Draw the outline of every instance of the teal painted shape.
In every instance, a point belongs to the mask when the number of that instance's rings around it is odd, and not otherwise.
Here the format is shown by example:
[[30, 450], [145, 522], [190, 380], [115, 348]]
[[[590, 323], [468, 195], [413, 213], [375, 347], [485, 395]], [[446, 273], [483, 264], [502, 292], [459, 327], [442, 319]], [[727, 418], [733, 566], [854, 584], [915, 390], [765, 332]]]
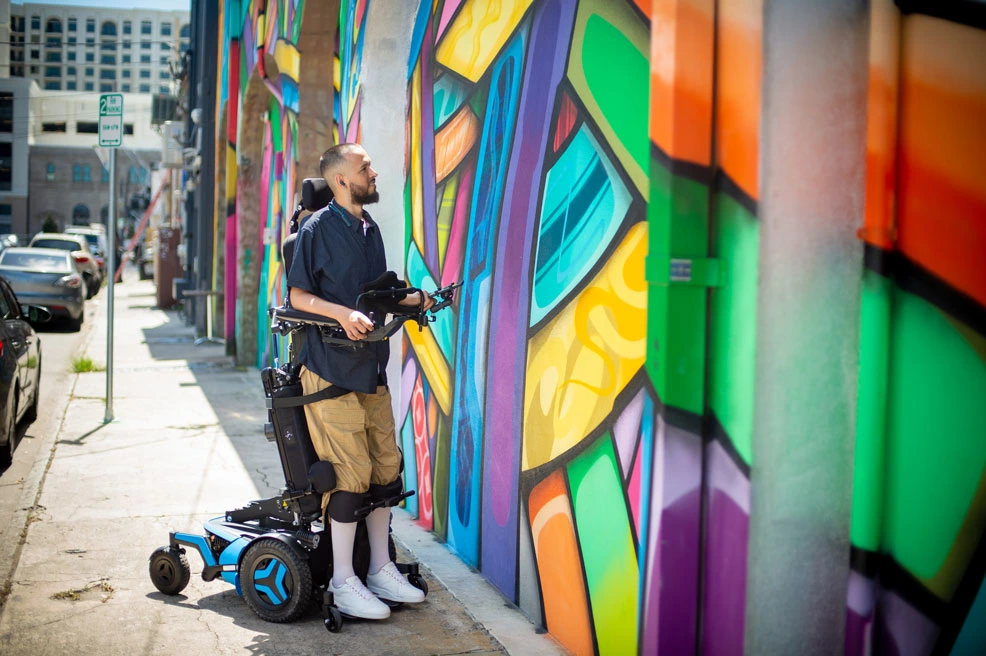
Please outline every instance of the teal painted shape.
[[[402, 447], [405, 464], [404, 468], [405, 490], [418, 490], [416, 452], [415, 450], [412, 412], [408, 411], [405, 421], [401, 429]], [[405, 499], [405, 509], [414, 516], [418, 518], [418, 504], [416, 494]]]
[[452, 74], [443, 74], [434, 83], [434, 103], [433, 107], [434, 113], [434, 128], [436, 132], [450, 118], [455, 114], [468, 98], [471, 89]]
[[530, 326], [537, 324], [570, 292], [579, 286], [607, 249], [626, 215], [631, 201], [630, 195], [615, 168], [605, 156], [597, 141], [584, 124], [547, 175], [537, 244]]
[[951, 652], [952, 656], [978, 656], [986, 653], [986, 580], [980, 587], [974, 603], [967, 616], [964, 624], [954, 644]]
[[[416, 246], [412, 244], [408, 251], [406, 260], [407, 276], [407, 282], [411, 286], [423, 289], [430, 292], [438, 288]], [[449, 308], [434, 315], [434, 322], [429, 325], [446, 362], [451, 362], [454, 354], [452, 336], [454, 327], [453, 322], [454, 313]], [[413, 323], [406, 326], [406, 330], [418, 330]]]

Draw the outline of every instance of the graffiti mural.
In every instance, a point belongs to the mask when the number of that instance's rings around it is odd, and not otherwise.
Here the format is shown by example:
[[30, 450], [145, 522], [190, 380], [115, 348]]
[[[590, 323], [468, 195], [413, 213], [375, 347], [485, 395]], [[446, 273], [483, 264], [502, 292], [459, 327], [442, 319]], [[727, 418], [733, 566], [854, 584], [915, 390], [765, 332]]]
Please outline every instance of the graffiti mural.
[[986, 426], [980, 403], [986, 396], [986, 282], [981, 261], [986, 248], [986, 186], [980, 173], [986, 162], [986, 69], [971, 63], [986, 58], [986, 21], [974, 12], [951, 11], [935, 3], [911, 3], [903, 13], [889, 0], [871, 4], [870, 83], [865, 226], [860, 234], [866, 246], [861, 322], [860, 391], [857, 425], [852, 531], [853, 555], [849, 585], [846, 654], [946, 653], [969, 654], [986, 651], [986, 578]]

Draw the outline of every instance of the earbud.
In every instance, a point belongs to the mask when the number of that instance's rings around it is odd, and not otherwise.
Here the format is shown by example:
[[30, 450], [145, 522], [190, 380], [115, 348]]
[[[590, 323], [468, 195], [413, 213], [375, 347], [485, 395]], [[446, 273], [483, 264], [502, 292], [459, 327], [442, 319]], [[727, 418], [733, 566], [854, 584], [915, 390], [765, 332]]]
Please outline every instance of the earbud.
[[340, 181], [340, 185], [343, 187], [346, 187], [346, 183], [344, 181]]

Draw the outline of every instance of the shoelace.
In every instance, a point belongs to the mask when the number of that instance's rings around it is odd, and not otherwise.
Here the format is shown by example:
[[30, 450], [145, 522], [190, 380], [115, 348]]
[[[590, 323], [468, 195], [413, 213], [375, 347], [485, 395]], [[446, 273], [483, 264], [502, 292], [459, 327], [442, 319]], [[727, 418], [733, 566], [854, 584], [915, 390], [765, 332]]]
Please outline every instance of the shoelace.
[[343, 587], [347, 587], [354, 592], [359, 596], [365, 600], [371, 600], [371, 598], [376, 598], [367, 588], [361, 585], [360, 586], [356, 586], [346, 581]]

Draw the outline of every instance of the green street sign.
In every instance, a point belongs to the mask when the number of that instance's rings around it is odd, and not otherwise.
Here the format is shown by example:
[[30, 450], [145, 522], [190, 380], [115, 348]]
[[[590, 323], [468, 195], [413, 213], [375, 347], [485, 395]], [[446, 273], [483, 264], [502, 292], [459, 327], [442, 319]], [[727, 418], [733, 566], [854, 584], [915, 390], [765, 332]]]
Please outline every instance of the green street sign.
[[123, 95], [119, 93], [105, 94], [100, 95], [98, 130], [98, 146], [103, 147], [118, 147], [122, 145], [123, 127]]

